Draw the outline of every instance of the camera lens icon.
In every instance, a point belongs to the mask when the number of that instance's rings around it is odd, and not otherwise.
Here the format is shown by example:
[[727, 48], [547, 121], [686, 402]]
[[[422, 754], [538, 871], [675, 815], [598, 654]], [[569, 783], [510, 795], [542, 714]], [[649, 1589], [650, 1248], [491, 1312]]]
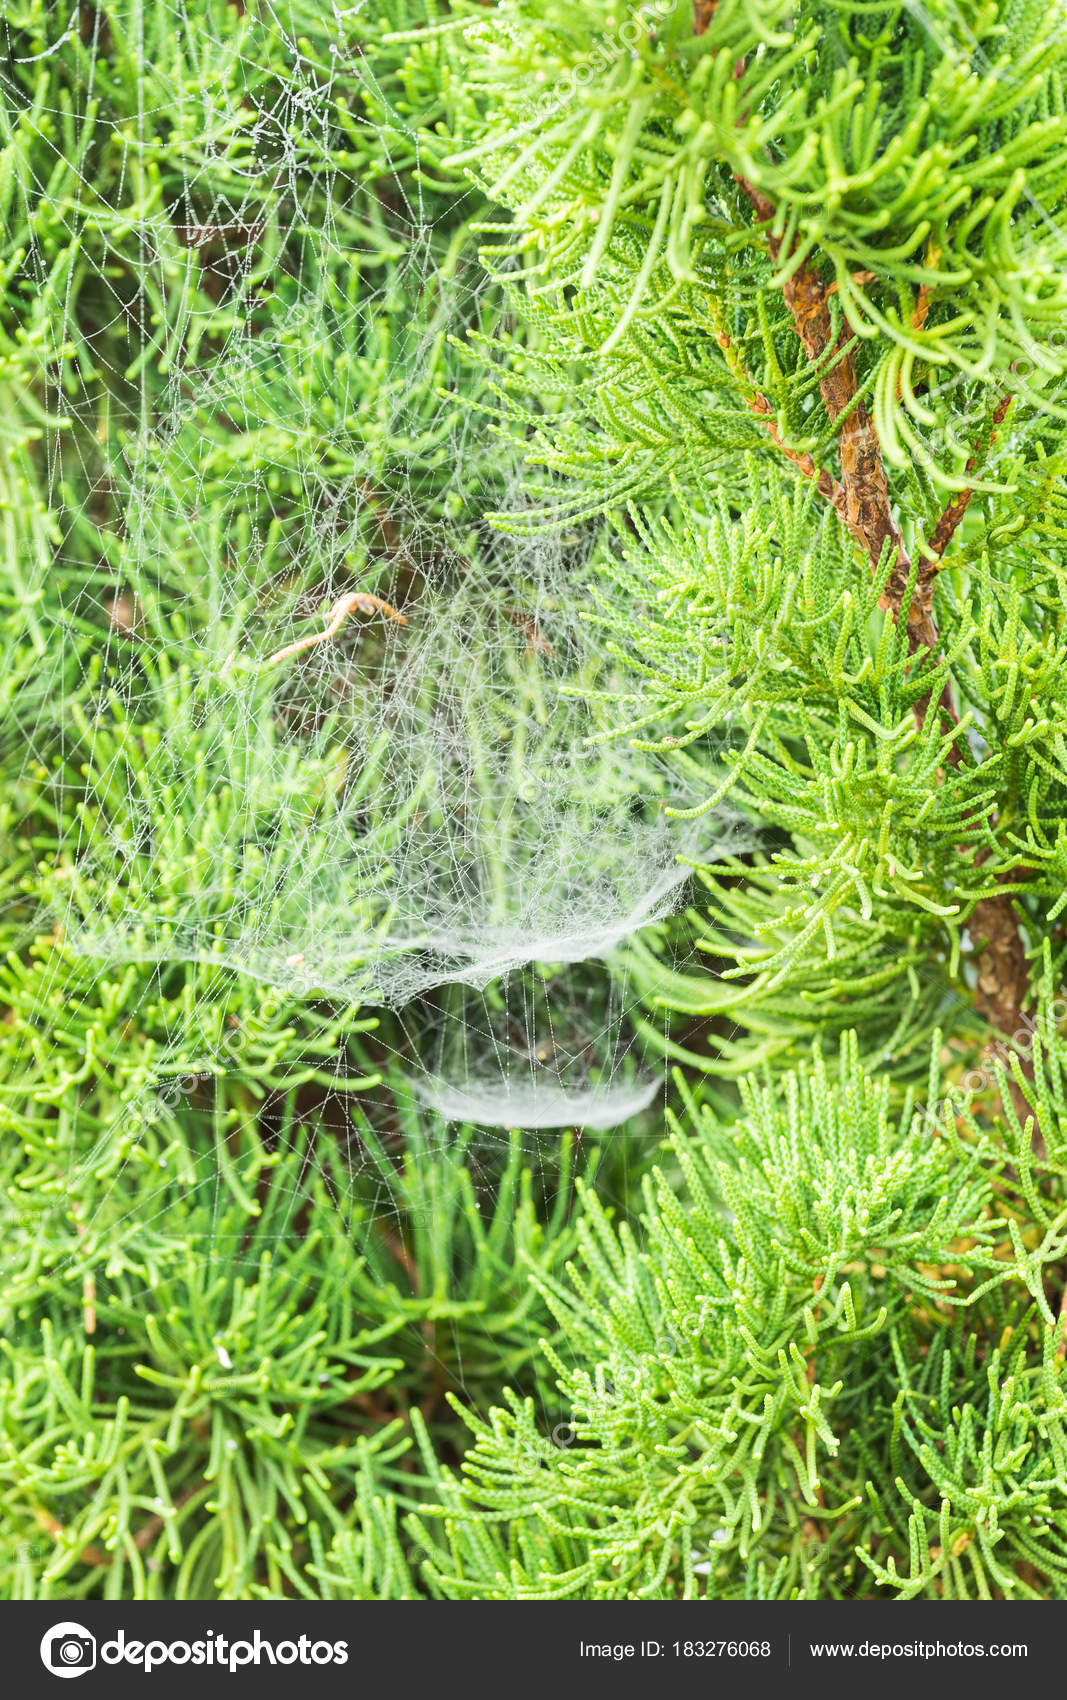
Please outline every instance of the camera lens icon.
[[65, 1668], [76, 1666], [82, 1667], [93, 1662], [95, 1651], [91, 1638], [85, 1637], [67, 1636], [53, 1646], [53, 1657]]
[[80, 1676], [96, 1666], [96, 1642], [91, 1633], [80, 1624], [67, 1622], [53, 1626], [43, 1637], [40, 1650], [43, 1664], [52, 1674], [65, 1678]]

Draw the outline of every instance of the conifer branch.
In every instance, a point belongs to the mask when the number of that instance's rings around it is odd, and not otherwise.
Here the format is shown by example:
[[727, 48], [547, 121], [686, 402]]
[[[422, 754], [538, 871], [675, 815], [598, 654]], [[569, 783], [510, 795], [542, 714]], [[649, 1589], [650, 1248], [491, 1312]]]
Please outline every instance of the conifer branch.
[[772, 440], [790, 462], [815, 484], [818, 491], [844, 519], [846, 500], [843, 489], [825, 468], [817, 468], [810, 453], [795, 450], [784, 441], [778, 428], [772, 405], [765, 396], [756, 389], [744, 367], [730, 338], [720, 320], [716, 318], [714, 324], [714, 334], [747, 404], [766, 429]]
[[[975, 1006], [994, 1029], [1010, 1035], [1018, 1029], [1029, 984], [1028, 959], [1013, 898], [1007, 893], [980, 900], [971, 916], [971, 932], [980, 942], [975, 959], [977, 971]], [[940, 516], [930, 547], [931, 552], [922, 562], [917, 593], [928, 608], [933, 584], [945, 551], [965, 513], [973, 493], [972, 486], [961, 490]], [[995, 408], [987, 447], [991, 449], [1012, 402], [1012, 394], [1004, 394]], [[967, 473], [975, 472], [981, 457], [977, 448], [965, 464]], [[1010, 1081], [1009, 1090], [1018, 1110], [1018, 1087]], [[1023, 1058], [1023, 1067], [1029, 1072], [1028, 1060]], [[1040, 1139], [1035, 1120], [1035, 1137]]]
[[[820, 377], [820, 391], [831, 422], [842, 420], [838, 439], [841, 474], [841, 502], [833, 502], [854, 539], [866, 552], [875, 571], [880, 568], [887, 542], [895, 554], [879, 605], [898, 621], [913, 571], [891, 509], [883, 456], [874, 423], [858, 392], [854, 352], [850, 349], [847, 327], [843, 325], [833, 346], [833, 358]], [[981, 900], [972, 913], [972, 928], [983, 942], [977, 953], [976, 1007], [994, 1029], [1009, 1034], [1017, 1029], [1028, 987], [1027, 956], [1013, 899], [1007, 894]], [[809, 259], [792, 269], [782, 285], [783, 295], [808, 358], [813, 365], [824, 362], [833, 340], [833, 325], [827, 302], [836, 285], [826, 286]], [[974, 490], [966, 488], [948, 505], [937, 525], [931, 545], [932, 557], [922, 561], [907, 612], [909, 650], [937, 654], [940, 639], [932, 614], [932, 588], [940, 560], [964, 514]], [[770, 259], [777, 268], [783, 260], [783, 239], [774, 233], [775, 205], [767, 195], [744, 177], [736, 176], [762, 224], [766, 224]], [[929, 312], [930, 291], [925, 282], [919, 289], [912, 320], [913, 329], [922, 329]], [[947, 676], [936, 704], [954, 725], [960, 720]], [[994, 412], [989, 442], [991, 448], [1012, 399], [1005, 395]], [[914, 705], [915, 720], [922, 726], [930, 709], [932, 693], [925, 693]], [[962, 764], [965, 752], [955, 742], [947, 760], [956, 769]], [[975, 471], [979, 457], [978, 450], [967, 461], [967, 473]]]
[[919, 287], [915, 309], [912, 316], [912, 329], [919, 332], [925, 325], [929, 310], [930, 298], [930, 285], [924, 282]]
[[[931, 291], [931, 284], [923, 280], [918, 289], [915, 307], [911, 319], [911, 329], [917, 333], [924, 328], [929, 314]], [[940, 248], [931, 240], [928, 244], [925, 263], [932, 268], [936, 268], [940, 255]], [[901, 388], [898, 384], [898, 395]]]
[[[848, 347], [847, 331], [843, 326], [835, 344], [836, 359], [820, 378], [820, 390], [830, 421], [842, 420], [838, 443], [841, 466], [841, 502], [833, 502], [853, 537], [866, 552], [874, 569], [878, 570], [887, 541], [896, 553], [878, 605], [897, 621], [908, 590], [911, 567], [898, 526], [892, 516], [883, 458], [872, 418], [858, 394], [854, 354]], [[807, 260], [783, 282], [783, 295], [809, 359], [814, 365], [824, 359], [834, 333], [827, 303], [837, 285], [826, 286]], [[931, 585], [919, 582], [908, 604], [907, 625], [910, 651], [936, 653], [940, 641], [931, 610]], [[768, 224], [768, 240], [772, 262], [777, 266], [782, 258], [782, 241], [769, 229], [775, 210], [771, 199], [746, 179], [737, 177], [761, 221]], [[959, 721], [950, 682], [946, 679], [937, 703], [953, 725]], [[921, 726], [930, 707], [931, 693], [926, 693], [915, 703], [915, 719]], [[915, 314], [925, 319], [928, 306], [921, 291]], [[959, 766], [963, 753], [954, 745], [949, 757], [950, 765]]]
[[[955, 496], [940, 516], [920, 572], [920, 588], [928, 589], [939, 568], [940, 562], [966, 511], [973, 494], [973, 487], [966, 487]], [[988, 444], [983, 454], [978, 447], [966, 461], [965, 472], [968, 476], [975, 471], [986, 453], [990, 452], [996, 441], [998, 428], [1002, 424], [1013, 401], [1013, 396], [1009, 392], [1001, 398], [994, 410]]]
[[[7, 1597], [697, 1599], [1064, 1598], [1067, 1520], [1067, 746], [1065, 422], [1049, 384], [1067, 376], [1067, 40], [1060, 1], [886, 4], [872, 28], [866, 0], [696, 0], [621, 8], [612, 0], [379, 0], [340, 32], [368, 71], [337, 102], [339, 19], [305, 6], [307, 45], [273, 30], [247, 52], [252, 1], [194, 0], [124, 32], [102, 7], [16, 9], [7, 67], [18, 123], [4, 144], [17, 196], [0, 305], [13, 455], [0, 458], [0, 610], [10, 634], [0, 1051], [5, 1278], [0, 1587]], [[498, 1041], [533, 1070], [551, 1116], [577, 1114], [555, 1062], [625, 1103], [639, 1048], [683, 1064], [664, 1084], [668, 1163], [652, 1175], [627, 1139], [575, 1156], [584, 1136], [457, 1124], [414, 1094], [429, 1065], [497, 1116], [503, 1098], [470, 1069]], [[598, 957], [523, 977], [521, 1000], [469, 990], [463, 942], [488, 925], [537, 942], [561, 900], [568, 936]], [[374, 965], [441, 956], [460, 983], [369, 1017], [348, 1003]], [[669, 813], [694, 901], [659, 920], [639, 831]], [[216, 659], [280, 604], [307, 621], [267, 661], [217, 670]], [[560, 701], [587, 702], [611, 764], [576, 762]], [[146, 187], [107, 140], [121, 132], [155, 162]], [[348, 636], [343, 667], [284, 666]], [[600, 970], [603, 916], [631, 997]], [[752, 177], [723, 217], [713, 186], [734, 170]], [[990, 476], [997, 430], [1010, 443], [1011, 479]], [[494, 533], [553, 538], [529, 560]], [[190, 154], [181, 112], [195, 94], [201, 145]], [[219, 359], [238, 336], [264, 358]]]
[[[826, 302], [831, 292], [808, 260], [793, 269], [783, 283], [783, 295], [810, 363], [822, 364], [833, 346], [833, 358], [820, 375], [820, 391], [831, 422], [842, 421], [838, 437], [844, 522], [877, 571], [888, 540], [895, 558], [879, 605], [898, 619], [907, 590], [911, 566], [891, 510], [883, 457], [873, 421], [858, 392], [855, 358], [845, 326], [834, 341], [832, 318]], [[766, 223], [771, 262], [777, 267], [783, 259], [783, 240], [770, 229], [776, 211], [769, 197], [743, 177], [736, 178], [750, 200], [761, 222]], [[907, 614], [911, 649], [936, 650], [938, 636], [928, 609], [912, 600]]]
[[[896, 553], [879, 605], [898, 620], [907, 590], [912, 568], [891, 511], [884, 464], [873, 420], [858, 395], [855, 362], [843, 327], [835, 345], [836, 360], [820, 377], [820, 390], [831, 421], [842, 420], [839, 445], [844, 503], [841, 512], [851, 534], [865, 548], [873, 566], [878, 569], [887, 541]], [[977, 954], [976, 1007], [994, 1029], [1009, 1034], [1018, 1027], [1028, 987], [1027, 955], [1012, 897], [1005, 895], [983, 899], [973, 911], [972, 926], [983, 942]], [[783, 295], [808, 358], [813, 364], [824, 360], [832, 339], [832, 321], [826, 302], [829, 291], [807, 260], [792, 271], [783, 284]], [[907, 610], [909, 649], [936, 654], [940, 639], [931, 612], [933, 571], [921, 572]], [[737, 178], [762, 222], [767, 223], [770, 254], [775, 266], [781, 263], [783, 243], [770, 227], [776, 210], [769, 198], [747, 180]], [[969, 488], [948, 506], [935, 532], [934, 545], [939, 560], [973, 494]], [[954, 724], [960, 720], [947, 677], [938, 698], [938, 706]], [[929, 710], [932, 693], [927, 693], [915, 703], [915, 718], [921, 726]], [[1012, 398], [1005, 397], [994, 414], [991, 445]], [[953, 768], [961, 765], [964, 752], [955, 743], [948, 759]], [[928, 310], [921, 293], [916, 314]], [[970, 473], [977, 463], [977, 453], [966, 464]]]

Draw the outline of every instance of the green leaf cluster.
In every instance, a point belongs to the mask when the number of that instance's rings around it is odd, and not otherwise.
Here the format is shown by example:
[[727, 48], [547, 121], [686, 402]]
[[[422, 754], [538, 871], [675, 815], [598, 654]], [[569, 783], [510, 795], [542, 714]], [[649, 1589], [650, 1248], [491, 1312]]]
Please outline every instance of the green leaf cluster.
[[844, 1041], [835, 1069], [817, 1054], [806, 1069], [742, 1087], [743, 1119], [731, 1124], [701, 1110], [679, 1082], [684, 1115], [669, 1117], [668, 1156], [684, 1177], [682, 1196], [661, 1169], [647, 1180], [641, 1237], [587, 1196], [580, 1258], [567, 1283], [544, 1285], [565, 1346], [546, 1348], [571, 1409], [568, 1424], [549, 1433], [533, 1403], [514, 1394], [486, 1418], [470, 1418], [475, 1441], [446, 1509], [445, 1537], [421, 1523], [431, 1582], [449, 1598], [843, 1599], [874, 1591], [901, 1598], [1035, 1598], [1064, 1588], [1067, 1461], [1058, 1308], [1064, 1241], [1063, 1045], [1052, 1033], [1029, 1089], [1046, 1131], [1047, 1155], [1038, 1163], [1018, 1121], [991, 1137], [958, 1091], [941, 1092], [935, 1057], [925, 1104], [893, 1106], [889, 1080], [864, 1076], [854, 1040]]
[[[1065, 463], [1067, 34], [1059, 0], [700, 0], [384, 0], [372, 10], [193, 0], [163, 10], [112, 0], [61, 15], [41, 0], [13, 0], [0, 59], [0, 1208], [5, 1250], [0, 1326], [0, 1588], [9, 1598], [1056, 1599], [1067, 1593], [1065, 931], [1067, 840]], [[594, 1146], [586, 1131], [479, 1126], [430, 1109], [433, 1069], [475, 1051], [537, 1075], [568, 1067], [599, 1090], [673, 1063], [658, 1101]], [[670, 835], [692, 876], [682, 913], [647, 898], [622, 942], [599, 923], [621, 822], [641, 846]], [[507, 918], [532, 889], [527, 932], [572, 951], [486, 988], [476, 965], [513, 963]], [[429, 891], [434, 869], [485, 918], [480, 939], [463, 936]], [[1025, 978], [992, 1017], [991, 962]], [[378, 995], [398, 962], [416, 989], [400, 1009]], [[428, 995], [441, 962], [469, 950], [448, 988]], [[364, 600], [324, 636], [341, 595]], [[555, 864], [540, 837], [562, 822]]]

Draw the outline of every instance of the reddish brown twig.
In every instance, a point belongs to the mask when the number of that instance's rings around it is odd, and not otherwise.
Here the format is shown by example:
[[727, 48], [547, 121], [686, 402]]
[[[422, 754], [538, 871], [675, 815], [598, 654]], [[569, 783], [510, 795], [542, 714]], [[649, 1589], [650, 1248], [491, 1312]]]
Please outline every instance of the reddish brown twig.
[[976, 957], [977, 977], [975, 1000], [977, 1007], [994, 1028], [1009, 1036], [1017, 1030], [1028, 985], [1028, 972], [1026, 954], [1011, 896], [1005, 894], [979, 900], [970, 918], [969, 928], [976, 941], [983, 941]]
[[820, 493], [845, 518], [845, 494], [841, 487], [827, 470], [816, 467], [810, 453], [797, 451], [786, 444], [779, 431], [771, 403], [756, 389], [744, 368], [724, 327], [719, 323], [714, 323], [714, 334], [748, 405], [768, 432], [772, 440], [790, 462], [815, 484]]
[[[911, 318], [911, 329], [915, 332], [921, 331], [926, 323], [930, 307], [931, 285], [924, 282], [919, 286], [915, 305]], [[928, 246], [926, 261], [927, 266], [936, 266], [941, 251], [931, 242]], [[897, 378], [895, 393], [899, 401], [903, 395], [903, 372]]]
[[[861, 287], [876, 280], [876, 274], [868, 270], [863, 270], [850, 274], [851, 282], [857, 286]], [[828, 298], [838, 292], [839, 285], [836, 279], [825, 287], [825, 297]]]
[[[932, 286], [924, 281], [919, 287], [911, 321], [911, 328], [917, 332], [923, 330], [928, 316]], [[935, 270], [942, 253], [939, 248], [932, 240], [928, 243], [925, 264]]]
[[924, 283], [920, 285], [915, 308], [912, 315], [912, 329], [918, 331], [922, 329], [928, 316], [930, 296], [930, 284]]
[[522, 659], [529, 660], [536, 652], [547, 658], [553, 656], [553, 646], [546, 639], [532, 616], [521, 611], [521, 610], [505, 610], [505, 618], [522, 632], [527, 640]]
[[[38, 1526], [57, 1544], [65, 1540], [67, 1533], [66, 1527], [48, 1512], [42, 1509], [34, 1511], [34, 1517]], [[93, 1545], [86, 1545], [78, 1555], [78, 1562], [91, 1567], [99, 1567], [109, 1563], [109, 1555], [100, 1547]]]
[[[912, 569], [890, 509], [887, 481], [880, 447], [871, 417], [858, 397], [855, 364], [843, 327], [834, 347], [835, 357], [820, 376], [820, 390], [830, 420], [843, 419], [838, 439], [844, 502], [842, 518], [877, 570], [887, 539], [894, 551], [892, 567], [878, 604], [898, 620]], [[976, 1008], [997, 1031], [1012, 1033], [1018, 1026], [1028, 983], [1026, 953], [1012, 898], [1007, 894], [980, 900], [971, 917], [972, 932], [983, 941], [977, 953], [978, 980], [975, 996]], [[811, 264], [805, 261], [783, 282], [783, 295], [808, 358], [814, 363], [825, 361], [833, 332], [827, 300], [830, 293]], [[940, 642], [932, 614], [932, 589], [934, 570], [920, 570], [907, 614], [909, 649], [936, 656]], [[744, 179], [738, 178], [760, 221], [767, 224], [770, 256], [776, 266], [782, 261], [782, 240], [773, 233], [774, 206], [766, 195]], [[934, 535], [943, 552], [972, 494], [968, 489], [948, 508]], [[938, 698], [938, 706], [954, 723], [959, 721], [947, 677]], [[933, 694], [926, 692], [915, 705], [916, 721], [924, 724]], [[992, 439], [1010, 404], [1010, 397], [999, 403], [994, 415]], [[947, 759], [952, 766], [960, 766], [964, 751], [955, 743]], [[971, 457], [967, 470], [972, 471], [977, 457]], [[915, 312], [924, 311], [921, 296]]]
[[[153, 1514], [134, 1534], [134, 1544], [138, 1551], [143, 1553], [165, 1526], [168, 1514]], [[195, 1495], [210, 1485], [205, 1478], [201, 1478], [176, 1495], [173, 1501], [173, 1511], [176, 1512]]]
[[[940, 562], [966, 511], [973, 494], [973, 487], [967, 487], [959, 491], [940, 516], [921, 569], [920, 583], [930, 584], [939, 568]], [[994, 411], [987, 445], [984, 450], [977, 448], [966, 461], [965, 475], [972, 474], [996, 442], [998, 428], [1005, 418], [1013, 400], [1013, 396], [1007, 392], [999, 401]]]
[[[911, 567], [890, 507], [888, 487], [881, 450], [870, 414], [858, 394], [855, 360], [844, 325], [833, 346], [834, 358], [825, 365], [819, 380], [822, 398], [831, 422], [841, 421], [838, 442], [844, 503], [842, 515], [851, 534], [866, 552], [874, 568], [879, 567], [887, 540], [893, 551], [893, 565], [879, 605], [898, 619], [904, 601]], [[806, 353], [812, 364], [823, 364], [833, 341], [833, 323], [827, 302], [833, 287], [825, 285], [809, 261], [794, 268], [783, 284], [783, 295]], [[935, 650], [939, 639], [928, 609], [917, 606], [913, 596], [907, 618], [910, 648]], [[776, 209], [768, 197], [745, 178], [737, 178], [761, 221], [771, 227]], [[768, 227], [767, 237], [772, 263], [777, 267], [783, 259], [783, 241]]]

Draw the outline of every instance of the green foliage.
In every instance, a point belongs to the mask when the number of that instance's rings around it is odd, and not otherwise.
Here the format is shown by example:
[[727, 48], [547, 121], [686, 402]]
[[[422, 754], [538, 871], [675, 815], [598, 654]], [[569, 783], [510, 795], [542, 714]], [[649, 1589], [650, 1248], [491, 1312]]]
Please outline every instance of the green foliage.
[[[551, 1323], [525, 1265], [556, 1272], [573, 1249], [571, 1135], [540, 1142], [444, 1124], [416, 1106], [395, 1049], [408, 1040], [339, 992], [389, 925], [394, 867], [417, 821], [428, 838], [467, 806], [460, 761], [435, 772], [357, 714], [356, 642], [341, 635], [350, 684], [263, 663], [347, 585], [417, 598], [423, 576], [493, 555], [481, 532], [481, 493], [507, 477], [492, 440], [440, 397], [459, 361], [445, 334], [477, 321], [485, 303], [464, 224], [471, 210], [420, 186], [423, 226], [412, 232], [411, 172], [373, 131], [330, 61], [331, 32], [313, 7], [271, 14], [209, 0], [171, 15], [116, 3], [67, 19], [29, 3], [5, 18], [5, 301], [0, 317], [10, 453], [3, 476], [3, 952], [0, 1037], [5, 1257], [1, 1588], [11, 1597], [275, 1597], [293, 1592], [411, 1595], [396, 1513], [426, 1499], [435, 1450], [455, 1460], [460, 1427], [442, 1399], [452, 1389], [483, 1409], [505, 1380], [556, 1401], [532, 1354]], [[441, 649], [419, 709], [510, 758], [514, 726], [550, 714], [501, 592], [466, 624], [511, 631], [512, 697], [497, 689], [450, 699]], [[513, 819], [490, 808], [470, 836], [490, 882], [514, 866]], [[396, 653], [368, 627], [357, 646], [377, 703], [395, 687]], [[342, 915], [351, 955], [329, 975], [312, 949]], [[395, 98], [398, 68], [378, 58], [375, 99]]]
[[[1065, 460], [1067, 36], [1058, 0], [835, 1], [389, 0], [368, 9], [213, 0], [55, 8], [14, 0], [0, 47], [0, 1211], [6, 1247], [0, 1321], [0, 1590], [11, 1598], [1061, 1598], [1067, 1586], [1063, 1323], [1067, 1125], [1062, 984], [1067, 843]], [[509, 1108], [552, 1073], [644, 1104], [594, 1148], [581, 1127], [524, 1132]], [[462, 1067], [491, 1128], [437, 1114]], [[677, 851], [692, 874], [684, 912], [668, 914]], [[643, 1086], [664, 1058], [678, 1066], [652, 1109]], [[496, 1100], [476, 1074], [495, 1055]]]
[[[447, 1502], [449, 1544], [421, 1524], [431, 1582], [451, 1598], [843, 1598], [882, 1590], [898, 1598], [1038, 1597], [1064, 1586], [1067, 1460], [1060, 1321], [1049, 1303], [1062, 1286], [1064, 1157], [1063, 1043], [1047, 1027], [1033, 1089], [1049, 1150], [1039, 1163], [1017, 1123], [993, 1139], [958, 1092], [949, 1091], [935, 1121], [929, 1106], [892, 1108], [889, 1082], [862, 1076], [854, 1041], [843, 1043], [836, 1071], [816, 1057], [806, 1070], [743, 1089], [744, 1118], [732, 1126], [701, 1110], [679, 1082], [687, 1114], [670, 1120], [670, 1152], [685, 1178], [681, 1197], [659, 1174], [646, 1183], [647, 1216], [641, 1241], [587, 1197], [580, 1262], [568, 1286], [544, 1288], [567, 1345], [548, 1351], [572, 1414], [552, 1439], [531, 1403], [514, 1395], [486, 1419], [470, 1419], [476, 1440]], [[929, 1078], [931, 1104], [940, 1090], [936, 1059]]]
[[[8, 1597], [256, 1597], [309, 1589], [304, 1566], [352, 1566], [365, 1550], [390, 1555], [364, 1579], [364, 1597], [388, 1597], [406, 1585], [394, 1514], [426, 1497], [427, 1476], [408, 1456], [420, 1405], [445, 1456], [455, 1458], [460, 1428], [441, 1401], [450, 1390], [481, 1410], [504, 1381], [526, 1386], [549, 1421], [559, 1402], [534, 1353], [552, 1320], [528, 1271], [552, 1277], [573, 1251], [569, 1141], [547, 1174], [535, 1177], [518, 1133], [497, 1148], [469, 1128], [451, 1129], [394, 1100], [396, 1156], [389, 1153], [361, 1107], [340, 1147], [329, 1101], [309, 1130], [291, 1090], [274, 1098], [272, 1135], [259, 1131], [251, 1086], [231, 1077], [175, 1106], [157, 1100], [141, 1121], [79, 1159], [69, 1132], [53, 1119], [49, 1163], [5, 1133], [5, 1387], [2, 1399], [3, 1588]], [[582, 1162], [587, 1182], [596, 1174], [596, 1152]]]
[[[891, 3], [862, 11], [829, 4], [719, 0], [704, 35], [694, 39], [690, 5], [636, 7], [626, 20], [608, 0], [573, 9], [556, 0], [517, 0], [492, 11], [461, 7], [446, 40], [457, 44], [445, 160], [470, 170], [513, 210], [515, 231], [501, 251], [519, 255], [538, 310], [569, 332], [562, 347], [600, 352], [614, 387], [600, 414], [609, 448], [644, 461], [669, 431], [700, 453], [737, 447], [743, 407], [712, 333], [726, 308], [737, 345], [792, 435], [826, 444], [818, 413], [804, 419], [815, 376], [798, 357], [783, 299], [764, 288], [767, 246], [738, 178], [774, 203], [773, 235], [798, 240], [786, 269], [817, 253], [859, 347], [863, 390], [872, 397], [882, 451], [904, 472], [917, 456], [925, 471], [952, 479], [973, 445], [950, 431], [946, 455], [932, 454], [923, 436], [938, 398], [919, 399], [919, 380], [964, 383], [941, 398], [940, 428], [1009, 371], [1026, 401], [1045, 405], [1045, 380], [1062, 372], [1062, 264], [1064, 42], [1056, 5], [1021, 3], [967, 10], [948, 1], [922, 9]], [[924, 324], [912, 322], [919, 289], [929, 298]], [[723, 407], [708, 405], [707, 389], [725, 391]], [[588, 367], [579, 402], [598, 386]]]
[[[504, 527], [555, 526], [563, 516], [612, 513], [616, 539], [601, 551], [592, 617], [630, 676], [615, 698], [618, 728], [672, 763], [671, 813], [693, 816], [726, 800], [764, 833], [764, 853], [700, 868], [709, 896], [694, 936], [674, 929], [665, 956], [706, 948], [725, 977], [656, 975], [639, 940], [651, 1001], [736, 1022], [749, 1037], [726, 1035], [723, 1066], [731, 1073], [802, 1046], [816, 1032], [859, 1022], [865, 1055], [895, 1056], [903, 1031], [968, 1023], [978, 904], [1020, 891], [1033, 945], [1058, 917], [1064, 870], [1062, 379], [1066, 333], [1057, 277], [1063, 224], [1063, 34], [1056, 7], [925, 8], [718, 4], [698, 37], [687, 5], [642, 9], [624, 23], [615, 9], [519, 0], [411, 52], [451, 51], [460, 65], [442, 154], [512, 209], [500, 238], [511, 299], [538, 339], [530, 348], [482, 339], [503, 425], [552, 476], [532, 490], [540, 512], [497, 516]], [[842, 523], [861, 494], [847, 433], [885, 469], [884, 530], [869, 547], [858, 521]], [[904, 615], [928, 605], [940, 642], [920, 652]], [[929, 563], [948, 503], [960, 499], [943, 565]], [[829, 328], [816, 358], [797, 332], [816, 312]], [[897, 526], [905, 568], [877, 554]], [[956, 713], [941, 712], [948, 678]]]
[[[672, 754], [690, 780], [689, 747], [712, 745], [719, 781], [697, 810], [726, 797], [767, 830], [767, 849], [752, 865], [733, 860], [700, 871], [711, 900], [696, 943], [721, 961], [722, 981], [660, 988], [674, 1006], [703, 1013], [728, 1012], [744, 1024], [775, 993], [806, 1005], [840, 1003], [842, 1022], [855, 1023], [867, 1008], [888, 1053], [899, 1048], [893, 1027], [915, 1026], [922, 1004], [961, 1006], [968, 924], [981, 900], [1025, 886], [1028, 912], [1055, 921], [1063, 887], [1067, 758], [1059, 728], [1063, 721], [1062, 563], [1054, 553], [1028, 554], [1029, 582], [1022, 582], [1023, 550], [984, 558], [944, 635], [959, 695], [968, 712], [946, 730], [930, 712], [916, 725], [915, 706], [940, 688], [944, 668], [912, 658], [906, 628], [878, 614], [879, 585], [851, 560], [848, 544], [813, 508], [809, 493], [773, 491], [735, 522], [724, 498], [698, 529], [635, 519], [636, 534], [606, 566], [611, 583], [597, 620], [634, 659], [643, 739]], [[964, 734], [978, 724], [978, 760]]]

